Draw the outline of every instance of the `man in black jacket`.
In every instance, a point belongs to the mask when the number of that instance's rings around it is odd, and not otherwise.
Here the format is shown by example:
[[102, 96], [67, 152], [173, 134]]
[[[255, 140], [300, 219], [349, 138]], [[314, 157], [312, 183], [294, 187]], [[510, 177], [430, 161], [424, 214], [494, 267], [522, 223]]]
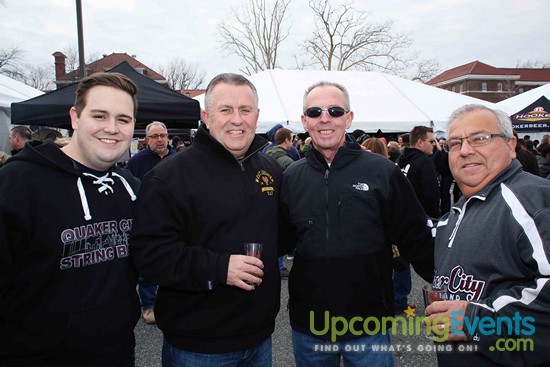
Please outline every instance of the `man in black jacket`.
[[[385, 157], [362, 150], [358, 143], [345, 133], [353, 119], [347, 90], [338, 83], [320, 82], [310, 87], [305, 93], [302, 120], [303, 126], [312, 138], [312, 148], [305, 158], [293, 164], [285, 170], [281, 192], [281, 244], [289, 247], [280, 249], [280, 253], [297, 248], [289, 281], [289, 302], [295, 360], [298, 367], [336, 365], [343, 356], [346, 366], [393, 366], [392, 352], [373, 352], [372, 345], [387, 346], [391, 343], [385, 324], [372, 335], [367, 335], [367, 319], [381, 321], [384, 316], [394, 316], [392, 277], [392, 244], [397, 245], [402, 257], [410, 261], [421, 276], [429, 282], [433, 273], [433, 243], [424, 212], [409, 183], [398, 167]], [[332, 324], [329, 319], [341, 326], [345, 321], [354, 326], [345, 330]]]
[[[269, 142], [255, 134], [259, 113], [257, 91], [253, 84], [241, 75], [222, 74], [215, 77], [207, 87], [202, 115], [204, 123], [198, 130], [193, 144], [182, 152], [156, 165], [144, 178], [137, 203], [131, 243], [131, 256], [138, 270], [148, 281], [159, 285], [155, 307], [155, 318], [164, 335], [163, 366], [197, 366], [208, 367], [248, 365], [267, 367], [272, 363], [271, 338], [280, 304], [280, 279], [277, 267], [277, 208], [282, 170], [275, 160], [260, 152]], [[243, 255], [246, 242], [258, 242], [264, 244], [261, 259]]]

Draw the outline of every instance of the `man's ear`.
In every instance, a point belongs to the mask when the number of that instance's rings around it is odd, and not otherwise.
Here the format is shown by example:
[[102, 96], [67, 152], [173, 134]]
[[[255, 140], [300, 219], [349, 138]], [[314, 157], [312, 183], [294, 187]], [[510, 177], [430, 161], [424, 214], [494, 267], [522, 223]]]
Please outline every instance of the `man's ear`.
[[69, 112], [71, 120], [71, 125], [73, 130], [78, 130], [78, 118], [76, 110], [74, 106], [72, 106]]

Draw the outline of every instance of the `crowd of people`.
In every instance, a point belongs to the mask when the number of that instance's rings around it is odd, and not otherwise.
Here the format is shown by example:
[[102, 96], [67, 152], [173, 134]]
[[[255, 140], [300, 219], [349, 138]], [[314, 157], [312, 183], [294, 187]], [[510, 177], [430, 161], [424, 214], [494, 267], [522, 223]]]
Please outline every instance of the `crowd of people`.
[[[547, 320], [550, 301], [550, 196], [548, 135], [538, 145], [525, 136], [523, 148], [507, 114], [479, 105], [465, 105], [452, 113], [445, 137], [435, 137], [432, 129], [418, 125], [395, 141], [349, 133], [355, 116], [347, 88], [335, 82], [319, 81], [304, 91], [302, 123], [307, 137], [276, 125], [266, 139], [256, 133], [259, 95], [254, 85], [245, 76], [227, 73], [213, 77], [206, 90], [202, 123], [190, 145], [169, 137], [166, 125], [157, 121], [146, 126], [145, 148], [129, 159], [124, 170], [116, 164], [128, 151], [133, 137], [137, 104], [135, 83], [119, 73], [96, 73], [80, 81], [74, 106], [68, 111], [74, 133], [66, 145], [33, 141], [28, 127], [14, 127], [9, 135], [13, 152], [0, 171], [0, 366], [136, 366], [133, 330], [140, 316], [163, 331], [162, 366], [180, 366], [272, 366], [272, 335], [280, 305], [281, 278], [288, 277], [290, 326], [296, 367], [395, 365], [388, 321], [417, 306], [408, 301], [411, 285], [411, 268], [436, 289], [447, 290], [447, 299], [427, 306], [425, 323], [446, 337], [437, 350], [440, 366], [541, 366], [550, 364], [550, 325]], [[525, 352], [499, 349], [499, 340], [527, 340], [533, 347]], [[245, 254], [245, 243], [262, 243], [261, 253]], [[294, 259], [290, 271], [282, 266], [283, 255]], [[367, 332], [368, 319], [381, 325], [375, 332]], [[534, 161], [538, 171], [529, 173]], [[336, 328], [345, 321], [349, 327]]]

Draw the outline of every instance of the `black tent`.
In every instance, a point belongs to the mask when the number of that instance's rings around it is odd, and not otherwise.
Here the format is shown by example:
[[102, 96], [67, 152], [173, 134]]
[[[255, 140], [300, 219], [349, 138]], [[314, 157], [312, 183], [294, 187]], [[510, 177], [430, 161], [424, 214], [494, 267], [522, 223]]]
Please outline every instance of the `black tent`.
[[541, 96], [539, 99], [515, 114], [511, 115], [513, 127], [516, 131], [546, 131], [550, 130], [550, 101], [545, 96]]
[[[135, 71], [126, 61], [121, 63], [107, 72], [118, 72], [127, 76], [138, 85], [137, 97], [138, 101], [138, 109], [136, 119], [136, 129], [144, 128], [149, 122], [156, 120], [164, 122], [168, 128], [197, 128], [200, 117], [200, 103], [195, 100], [174, 91]], [[74, 104], [77, 82], [65, 87], [25, 101], [11, 104], [11, 124], [48, 126], [58, 128], [71, 129], [69, 110]]]

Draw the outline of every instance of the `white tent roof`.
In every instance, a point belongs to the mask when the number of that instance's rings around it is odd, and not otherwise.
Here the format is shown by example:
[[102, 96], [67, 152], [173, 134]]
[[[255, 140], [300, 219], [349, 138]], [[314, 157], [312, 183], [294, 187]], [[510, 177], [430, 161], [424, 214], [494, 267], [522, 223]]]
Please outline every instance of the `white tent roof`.
[[11, 103], [23, 101], [37, 96], [44, 93], [23, 83], [10, 78], [4, 75], [0, 74], [0, 151], [9, 152], [10, 150], [9, 143], [10, 119]]
[[18, 102], [26, 100], [38, 96], [44, 93], [23, 83], [10, 78], [4, 75], [0, 74], [0, 108], [6, 108], [11, 109], [11, 102]]
[[[448, 117], [453, 110], [465, 104], [476, 103], [494, 107], [495, 104], [379, 72], [334, 71], [282, 70], [265, 70], [248, 78], [258, 89], [260, 114], [257, 132], [265, 133], [278, 122], [296, 132], [303, 131], [301, 120], [303, 97], [305, 90], [314, 83], [324, 80], [340, 83], [348, 89], [351, 101], [351, 108], [354, 112], [354, 120], [349, 130], [361, 129], [367, 132], [375, 132], [380, 129], [384, 132], [401, 132], [410, 131], [415, 125], [434, 126], [435, 131], [445, 131]], [[202, 105], [205, 94], [195, 97]]]
[[542, 96], [544, 96], [550, 100], [550, 83], [538, 87], [530, 90], [507, 99], [500, 102], [496, 103], [496, 107], [502, 110], [511, 115], [521, 110], [537, 100]]

